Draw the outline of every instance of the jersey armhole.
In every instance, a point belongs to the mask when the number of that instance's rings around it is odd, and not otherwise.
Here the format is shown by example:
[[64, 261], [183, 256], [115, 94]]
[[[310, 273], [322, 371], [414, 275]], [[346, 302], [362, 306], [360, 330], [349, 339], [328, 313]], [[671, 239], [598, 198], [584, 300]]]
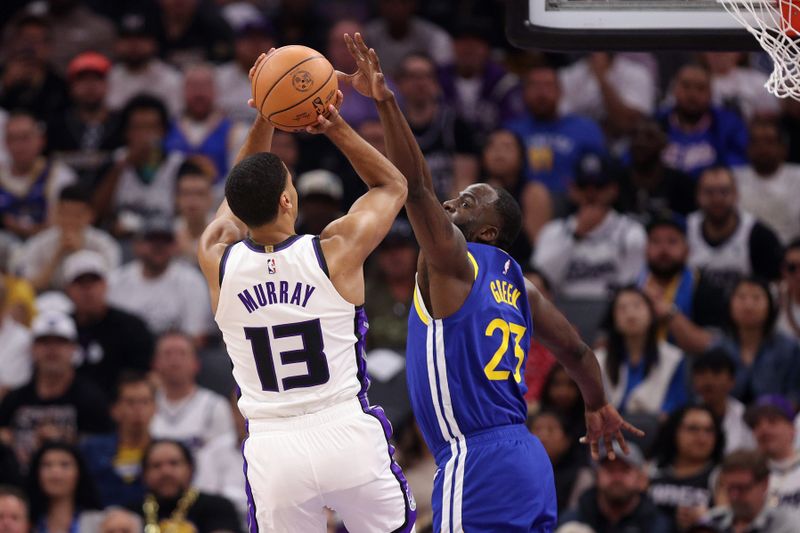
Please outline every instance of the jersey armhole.
[[219, 284], [221, 288], [225, 271], [226, 262], [231, 251], [233, 247], [241, 241], [236, 241], [236, 242], [229, 244], [225, 249], [221, 257], [219, 265]]
[[330, 276], [327, 264], [322, 250], [319, 236], [314, 236], [312, 239], [313, 248], [319, 265], [324, 274], [330, 279]]

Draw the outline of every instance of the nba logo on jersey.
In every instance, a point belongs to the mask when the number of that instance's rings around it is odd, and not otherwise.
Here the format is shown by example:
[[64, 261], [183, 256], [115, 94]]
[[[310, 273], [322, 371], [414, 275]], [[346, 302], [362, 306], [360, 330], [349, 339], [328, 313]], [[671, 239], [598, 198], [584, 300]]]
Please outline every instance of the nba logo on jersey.
[[276, 274], [277, 270], [276, 266], [276, 262], [275, 258], [268, 258], [267, 261], [268, 274]]
[[505, 275], [507, 274], [509, 270], [511, 265], [511, 261], [509, 260], [507, 260], [504, 266], [503, 273]]

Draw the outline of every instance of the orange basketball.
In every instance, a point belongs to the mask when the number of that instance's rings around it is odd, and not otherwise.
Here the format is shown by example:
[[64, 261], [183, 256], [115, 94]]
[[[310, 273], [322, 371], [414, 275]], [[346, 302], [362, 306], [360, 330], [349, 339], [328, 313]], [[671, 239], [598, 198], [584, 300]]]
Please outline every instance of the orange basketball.
[[279, 129], [290, 132], [302, 131], [308, 126], [316, 123], [318, 115], [329, 116], [328, 106], [335, 101], [338, 84], [334, 69], [331, 64], [322, 54], [308, 47], [296, 45], [289, 45], [277, 49], [260, 65], [253, 77], [253, 93], [256, 107], [267, 120]]

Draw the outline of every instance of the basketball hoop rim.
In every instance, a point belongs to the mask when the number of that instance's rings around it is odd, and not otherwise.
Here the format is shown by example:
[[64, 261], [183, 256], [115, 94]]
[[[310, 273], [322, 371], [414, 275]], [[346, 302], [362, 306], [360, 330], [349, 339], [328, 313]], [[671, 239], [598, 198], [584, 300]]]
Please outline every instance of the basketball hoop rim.
[[758, 44], [746, 30], [710, 30], [680, 29], [651, 30], [623, 29], [605, 30], [557, 29], [529, 24], [530, 17], [527, 0], [509, 0], [506, 4], [506, 35], [510, 43], [517, 48], [557, 52], [624, 51], [697, 51], [701, 50], [716, 51], [757, 51], [761, 49]]

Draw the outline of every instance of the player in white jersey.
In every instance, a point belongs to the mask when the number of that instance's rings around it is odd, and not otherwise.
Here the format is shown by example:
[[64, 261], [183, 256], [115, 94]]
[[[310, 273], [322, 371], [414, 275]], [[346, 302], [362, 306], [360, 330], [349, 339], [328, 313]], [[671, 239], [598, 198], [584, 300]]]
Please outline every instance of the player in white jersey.
[[399, 466], [392, 460], [391, 427], [380, 407], [370, 407], [366, 395], [368, 384], [364, 355], [364, 338], [368, 326], [363, 307], [365, 296], [363, 263], [389, 230], [406, 197], [406, 183], [401, 173], [339, 117], [335, 106], [330, 106], [331, 119], [321, 118], [308, 132], [324, 134], [342, 151], [369, 189], [345, 215], [327, 226], [320, 236], [294, 234], [299, 197], [286, 167], [270, 150], [273, 128], [261, 117], [257, 118], [226, 182], [226, 199], [201, 238], [198, 256], [210, 289], [215, 317], [223, 335], [240, 391], [239, 409], [247, 420], [249, 435], [243, 447], [251, 532], [322, 532], [326, 530], [325, 506], [337, 511], [350, 532], [413, 532], [416, 508]]

